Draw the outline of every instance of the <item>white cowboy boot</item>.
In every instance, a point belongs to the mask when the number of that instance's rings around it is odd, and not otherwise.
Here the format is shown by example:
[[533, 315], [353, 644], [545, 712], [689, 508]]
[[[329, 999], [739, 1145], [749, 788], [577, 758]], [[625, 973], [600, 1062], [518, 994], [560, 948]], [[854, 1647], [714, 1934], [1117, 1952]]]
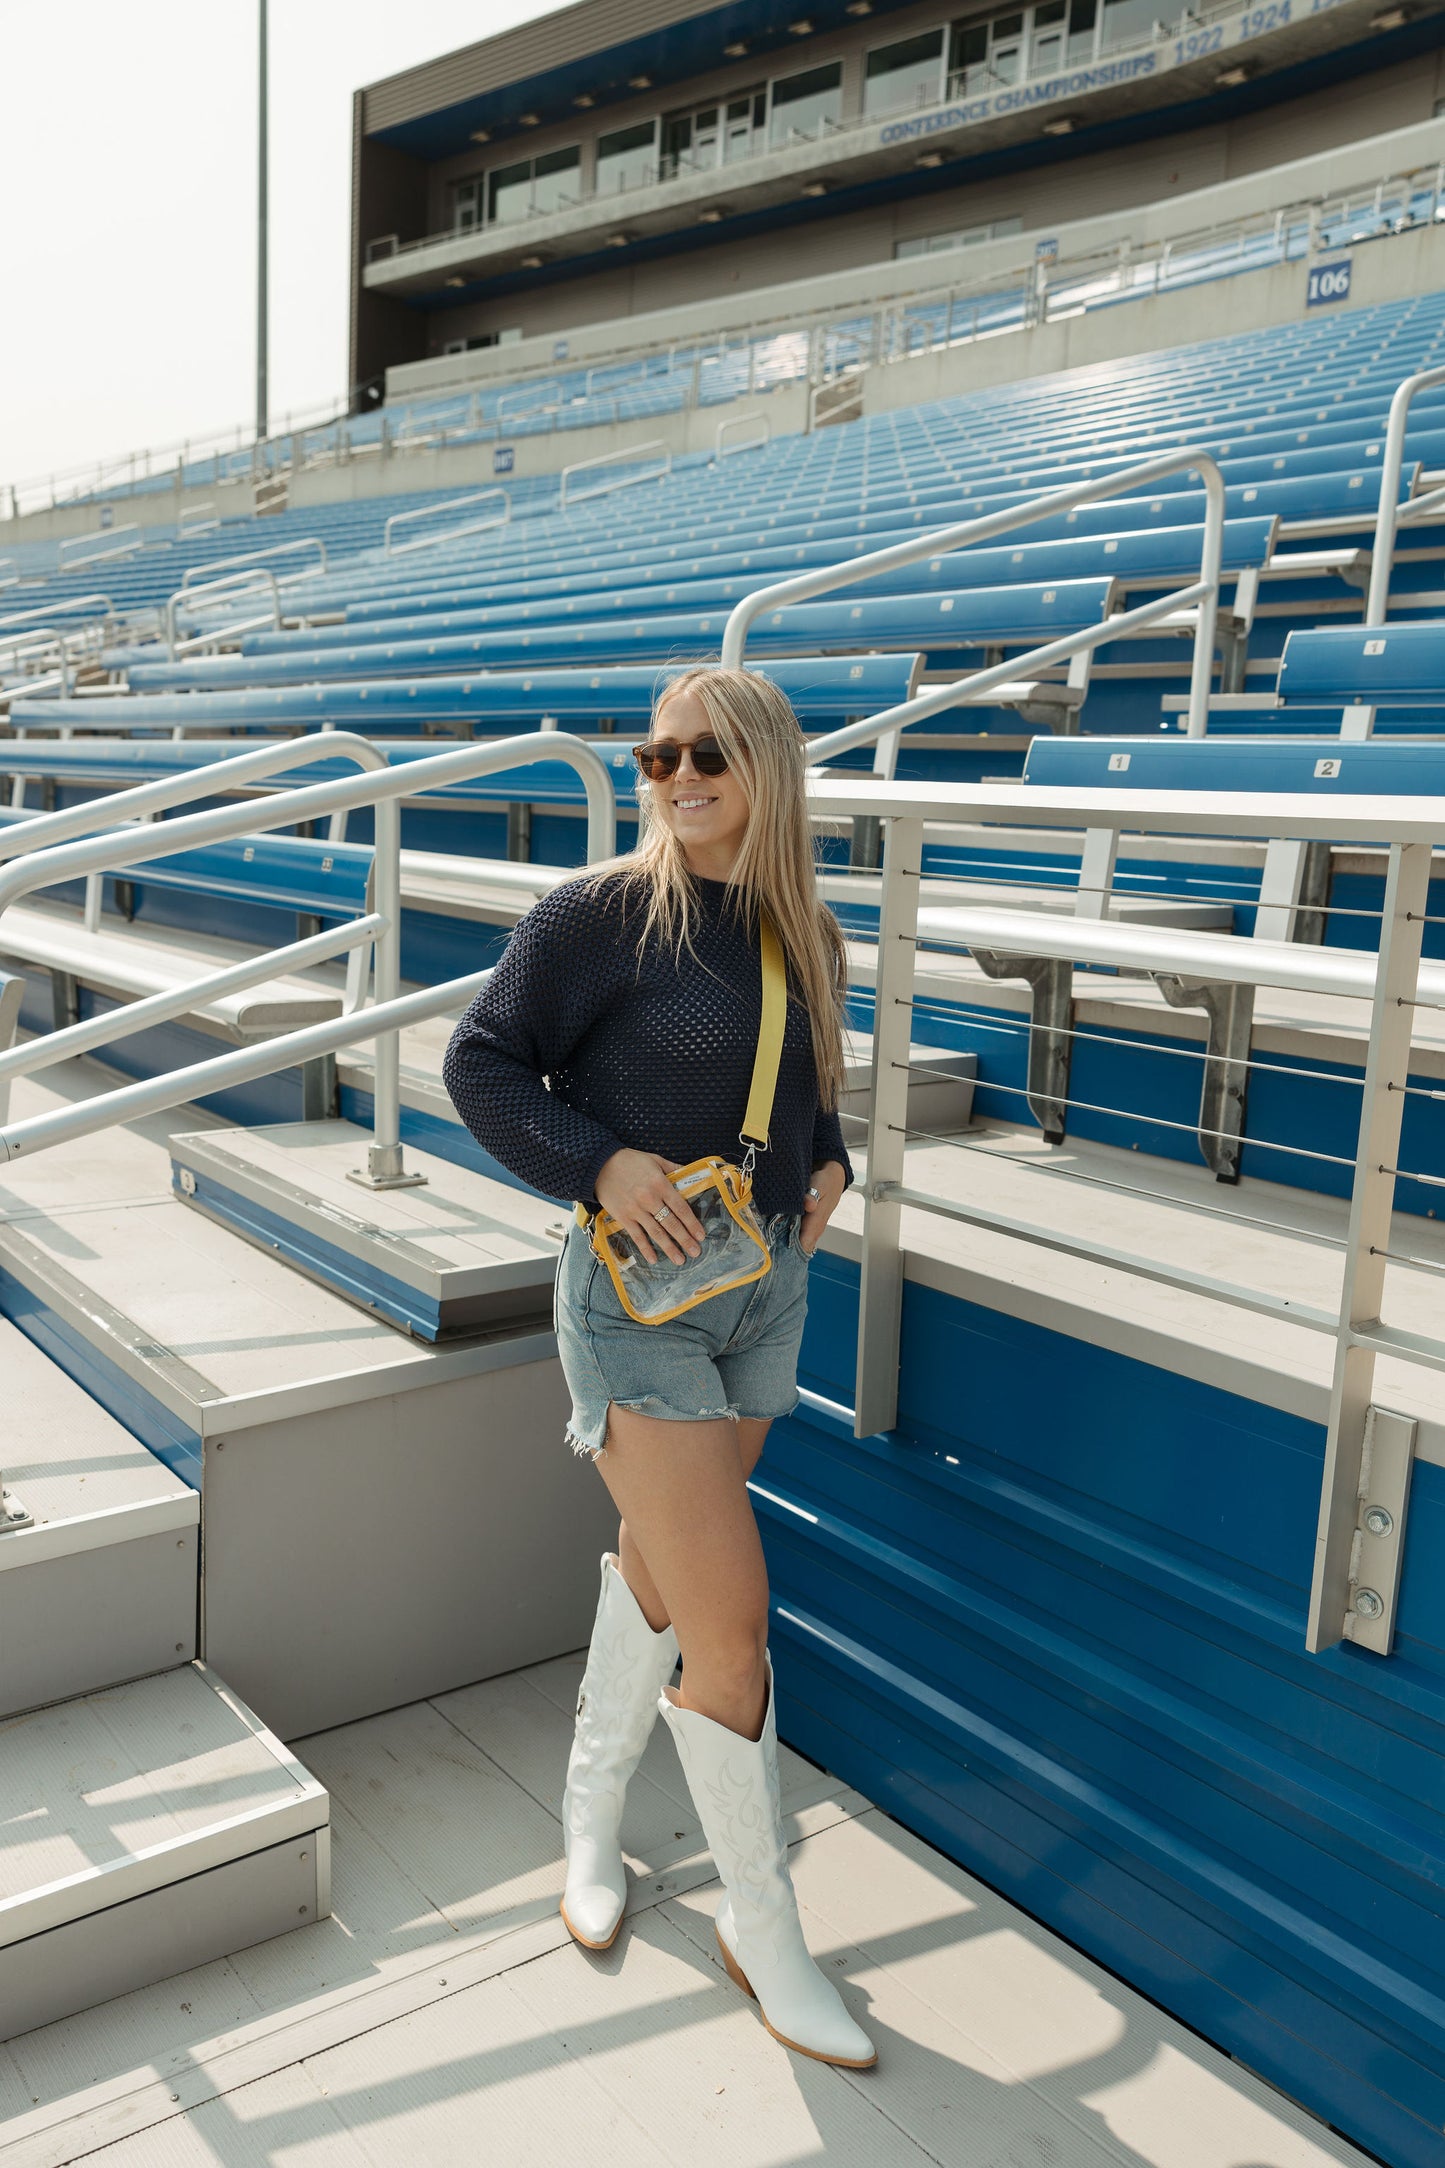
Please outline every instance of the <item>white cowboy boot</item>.
[[801, 1927], [782, 1828], [771, 1661], [766, 1655], [767, 1701], [762, 1737], [754, 1743], [696, 1711], [683, 1709], [661, 1694], [658, 1705], [672, 1732], [692, 1796], [726, 1891], [716, 1916], [716, 1931], [727, 1971], [739, 1987], [758, 2000], [766, 2028], [783, 2044], [818, 2059], [860, 2069], [876, 2062], [876, 2049], [850, 2016], [838, 1992], [809, 1956]]
[[671, 1676], [680, 1651], [672, 1625], [654, 1633], [624, 1578], [616, 1554], [605, 1553], [601, 1561], [601, 1589], [590, 1647], [577, 1705], [577, 1722], [564, 1791], [563, 1819], [567, 1874], [560, 1910], [571, 1935], [589, 1949], [608, 1949], [620, 1930], [628, 1888], [618, 1839], [626, 1788], [655, 1725], [659, 1692]]

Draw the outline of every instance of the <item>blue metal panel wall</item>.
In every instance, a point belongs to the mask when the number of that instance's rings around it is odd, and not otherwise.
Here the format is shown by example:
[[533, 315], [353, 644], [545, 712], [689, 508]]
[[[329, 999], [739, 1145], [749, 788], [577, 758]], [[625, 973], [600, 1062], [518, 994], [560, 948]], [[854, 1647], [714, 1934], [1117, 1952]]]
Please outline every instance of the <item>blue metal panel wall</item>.
[[[1445, 1578], [1445, 1469], [1417, 1468], [1396, 1653], [1385, 1661], [1348, 1647], [1309, 1658], [1302, 1638], [1323, 1441], [1317, 1425], [913, 1284], [906, 1290], [900, 1428], [863, 1442], [805, 1412], [776, 1428], [756, 1480], [773, 1590], [780, 1729], [791, 1743], [858, 1785], [901, 1820], [1396, 2168], [1438, 2168], [1445, 2108]], [[833, 1400], [850, 1400], [857, 1272], [827, 1257], [815, 1264], [803, 1380]]]

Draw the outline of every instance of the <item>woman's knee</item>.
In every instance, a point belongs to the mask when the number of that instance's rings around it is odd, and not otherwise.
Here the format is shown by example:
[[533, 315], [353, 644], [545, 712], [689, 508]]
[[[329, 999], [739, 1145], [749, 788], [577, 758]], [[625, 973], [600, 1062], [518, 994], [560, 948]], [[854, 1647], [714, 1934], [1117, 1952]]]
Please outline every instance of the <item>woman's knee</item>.
[[[702, 1636], [692, 1636], [694, 1676], [700, 1670], [704, 1670], [714, 1688], [725, 1693], [745, 1694], [754, 1686], [762, 1668], [767, 1642], [767, 1618], [765, 1610], [760, 1618], [746, 1614]], [[688, 1646], [680, 1643], [685, 1668], [689, 1660]]]

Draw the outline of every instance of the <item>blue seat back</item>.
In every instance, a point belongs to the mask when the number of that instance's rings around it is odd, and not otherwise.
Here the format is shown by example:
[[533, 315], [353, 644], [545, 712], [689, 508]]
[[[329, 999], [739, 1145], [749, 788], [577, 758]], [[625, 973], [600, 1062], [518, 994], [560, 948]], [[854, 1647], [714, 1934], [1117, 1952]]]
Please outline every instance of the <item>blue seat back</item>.
[[1438, 704], [1445, 710], [1445, 621], [1395, 622], [1381, 627], [1344, 626], [1291, 632], [1285, 643], [1277, 688], [1285, 703], [1319, 706], [1359, 704], [1376, 706]]
[[1378, 740], [1071, 738], [1035, 737], [1025, 764], [1025, 781], [1045, 787], [1340, 794], [1445, 795], [1445, 746]]

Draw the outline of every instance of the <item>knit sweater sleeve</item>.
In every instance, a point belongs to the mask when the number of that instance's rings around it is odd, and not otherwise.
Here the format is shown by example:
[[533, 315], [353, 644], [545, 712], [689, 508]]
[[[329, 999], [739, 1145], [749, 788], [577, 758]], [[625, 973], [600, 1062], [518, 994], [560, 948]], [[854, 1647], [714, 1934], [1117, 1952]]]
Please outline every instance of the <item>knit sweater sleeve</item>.
[[845, 1171], [845, 1188], [851, 1185], [854, 1179], [853, 1168], [843, 1140], [840, 1118], [836, 1110], [826, 1110], [819, 1106], [814, 1123], [811, 1163], [813, 1169], [829, 1161], [838, 1161]]
[[456, 1027], [443, 1062], [443, 1082], [458, 1112], [477, 1141], [523, 1183], [559, 1199], [594, 1201], [597, 1174], [622, 1144], [603, 1124], [550, 1091], [544, 1080], [568, 1058], [613, 997], [619, 947], [614, 926], [608, 929], [605, 897], [569, 882], [545, 897], [519, 920], [502, 958]]

